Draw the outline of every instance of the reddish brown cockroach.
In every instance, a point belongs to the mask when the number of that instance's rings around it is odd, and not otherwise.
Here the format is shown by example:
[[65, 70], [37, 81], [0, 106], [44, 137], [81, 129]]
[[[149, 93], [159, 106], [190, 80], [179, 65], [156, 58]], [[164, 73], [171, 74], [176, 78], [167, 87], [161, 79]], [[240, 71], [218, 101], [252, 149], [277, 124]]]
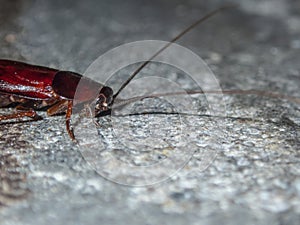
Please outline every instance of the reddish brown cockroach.
[[[134, 72], [121, 86], [117, 92], [113, 95], [113, 90], [109, 87], [94, 81], [77, 73], [66, 71], [60, 71], [55, 69], [8, 60], [0, 60], [0, 107], [8, 106], [12, 103], [18, 103], [16, 108], [18, 112], [8, 115], [0, 115], [0, 121], [25, 117], [29, 117], [35, 120], [40, 118], [35, 111], [48, 106], [47, 113], [50, 116], [62, 113], [66, 113], [66, 128], [68, 133], [72, 140], [76, 140], [70, 125], [70, 120], [72, 113], [72, 109], [74, 102], [74, 96], [79, 82], [84, 88], [80, 93], [76, 95], [76, 104], [84, 103], [93, 101], [95, 90], [99, 93], [96, 101], [95, 110], [95, 116], [100, 116], [109, 113], [113, 105], [116, 98], [120, 93], [141, 70], [158, 55], [185, 34], [205, 20], [211, 17], [220, 11], [232, 7], [232, 5], [228, 6], [224, 6], [209, 13], [184, 30], [166, 45], [157, 52], [148, 60], [138, 67]], [[243, 91], [247, 94], [259, 94], [271, 97], [280, 97], [282, 96], [270, 93], [250, 91]], [[242, 92], [241, 91], [230, 90], [224, 93], [238, 94]], [[192, 94], [201, 93], [201, 91], [188, 91], [184, 93]], [[143, 96], [134, 99], [141, 99], [148, 96]], [[170, 93], [173, 94], [182, 94], [180, 93]]]
[[79, 96], [78, 103], [88, 102], [94, 97], [92, 90], [100, 90], [98, 97], [95, 111], [96, 115], [103, 111], [108, 110], [108, 107], [112, 101], [112, 89], [76, 73], [67, 71], [61, 71], [45, 67], [30, 65], [25, 63], [7, 60], [0, 60], [0, 89], [1, 97], [0, 107], [8, 106], [12, 103], [19, 103], [16, 108], [19, 111], [10, 115], [0, 115], [0, 121], [10, 119], [25, 117], [30, 117], [36, 120], [40, 118], [34, 110], [49, 107], [46, 113], [50, 116], [61, 113], [66, 112], [66, 127], [70, 136], [74, 141], [75, 137], [70, 126], [70, 118], [72, 113], [73, 101], [77, 86], [79, 82], [83, 82], [83, 86], [87, 87]]

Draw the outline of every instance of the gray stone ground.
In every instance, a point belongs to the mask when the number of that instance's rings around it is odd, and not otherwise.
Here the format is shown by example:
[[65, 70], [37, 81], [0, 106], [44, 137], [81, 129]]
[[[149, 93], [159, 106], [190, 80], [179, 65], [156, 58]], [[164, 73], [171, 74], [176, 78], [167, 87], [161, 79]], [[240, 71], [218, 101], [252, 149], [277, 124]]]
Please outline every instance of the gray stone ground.
[[[300, 219], [299, 102], [253, 95], [224, 95], [226, 114], [209, 118], [205, 98], [197, 96], [192, 99], [199, 115], [140, 115], [98, 119], [101, 124], [98, 136], [86, 129], [91, 125], [83, 120], [75, 126], [75, 131], [81, 139], [80, 146], [73, 143], [65, 133], [64, 116], [46, 117], [45, 112], [40, 112], [44, 120], [29, 123], [5, 124], [0, 126], [1, 158], [0, 171], [0, 224], [299, 224]], [[83, 73], [96, 58], [112, 48], [131, 41], [154, 39], [168, 41], [183, 28], [210, 10], [219, 7], [224, 1], [199, 1], [195, 0], [111, 1], [3, 1], [0, 8], [0, 57], [18, 60]], [[223, 89], [253, 89], [278, 92], [286, 95], [299, 97], [300, 75], [300, 2], [295, 0], [245, 0], [239, 1], [239, 8], [230, 10], [214, 17], [187, 35], [178, 42], [202, 57], [213, 71]], [[193, 84], [185, 78], [181, 71], [155, 63], [144, 70], [141, 75], [160, 74], [188, 88], [193, 88]], [[164, 102], [144, 100], [147, 111], [167, 111], [169, 106]], [[135, 103], [129, 111], [140, 111], [141, 103]], [[136, 166], [137, 170], [120, 167], [121, 163]], [[120, 71], [124, 76], [132, 71], [133, 66]], [[133, 184], [155, 184], [134, 188]], [[159, 162], [167, 162], [159, 166], [151, 167]], [[160, 84], [155, 82], [147, 84], [152, 86]], [[97, 173], [94, 168], [93, 162], [97, 164]]]

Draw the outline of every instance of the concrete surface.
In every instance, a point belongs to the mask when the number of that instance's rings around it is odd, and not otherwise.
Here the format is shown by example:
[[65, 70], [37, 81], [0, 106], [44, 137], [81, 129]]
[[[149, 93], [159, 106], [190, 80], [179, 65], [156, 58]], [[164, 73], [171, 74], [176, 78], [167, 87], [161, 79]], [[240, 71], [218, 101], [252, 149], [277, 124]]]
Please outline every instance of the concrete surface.
[[[0, 126], [1, 149], [0, 154], [0, 224], [207, 224], [299, 224], [300, 212], [299, 103], [284, 99], [263, 97], [254, 95], [225, 95], [226, 115], [216, 117], [189, 115], [143, 115], [98, 119], [101, 124], [98, 136], [90, 136], [88, 141], [99, 140], [99, 149], [89, 154], [97, 153], [97, 161], [104, 176], [100, 176], [82, 156], [82, 147], [72, 143], [66, 134], [63, 116], [46, 117], [45, 112], [39, 112], [45, 119], [37, 122], [4, 124]], [[112, 48], [132, 41], [153, 39], [168, 41], [181, 30], [207, 12], [220, 6], [225, 1], [169, 0], [140, 1], [136, 0], [122, 1], [32, 1], [3, 1], [0, 8], [0, 57], [23, 61], [83, 73], [96, 58]], [[274, 91], [286, 95], [299, 97], [300, 75], [300, 2], [293, 0], [264, 0], [258, 1], [244, 0], [239, 2], [239, 7], [219, 14], [188, 34], [178, 42], [203, 58], [217, 77], [223, 89], [252, 89]], [[154, 185], [135, 187], [130, 184], [145, 178], [141, 184], [151, 178], [142, 176], [144, 167], [140, 167], [140, 173], [125, 177], [127, 171], [121, 170], [118, 164], [105, 161], [107, 154], [129, 165], [149, 165], [169, 157], [174, 146], [179, 148], [186, 160], [183, 168], [166, 180], [163, 172], [173, 165], [153, 169], [151, 176], [164, 180]], [[193, 88], [192, 84], [184, 79], [181, 71], [153, 63], [140, 75], [161, 74], [187, 88]], [[207, 106], [202, 95], [192, 99], [199, 114], [207, 114]], [[163, 103], [144, 101], [153, 112], [169, 106]], [[113, 124], [118, 127], [117, 134], [122, 143], [118, 142], [111, 130]], [[135, 66], [123, 69], [123, 74], [129, 73]], [[184, 125], [178, 133], [179, 119]], [[136, 103], [134, 110], [140, 111], [140, 106]], [[110, 174], [116, 182], [110, 181]], [[2, 109], [3, 114], [10, 109]], [[186, 145], [182, 145], [182, 136]]]

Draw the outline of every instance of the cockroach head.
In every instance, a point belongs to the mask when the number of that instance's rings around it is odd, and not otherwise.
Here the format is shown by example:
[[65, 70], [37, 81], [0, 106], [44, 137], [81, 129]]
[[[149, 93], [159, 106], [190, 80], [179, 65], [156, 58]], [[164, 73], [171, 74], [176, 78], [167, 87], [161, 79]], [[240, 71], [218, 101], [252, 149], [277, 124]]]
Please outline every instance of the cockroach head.
[[103, 112], [107, 111], [109, 110], [113, 100], [113, 90], [109, 87], [105, 86], [103, 87], [102, 87], [100, 91], [96, 102], [95, 109], [95, 113], [96, 117]]

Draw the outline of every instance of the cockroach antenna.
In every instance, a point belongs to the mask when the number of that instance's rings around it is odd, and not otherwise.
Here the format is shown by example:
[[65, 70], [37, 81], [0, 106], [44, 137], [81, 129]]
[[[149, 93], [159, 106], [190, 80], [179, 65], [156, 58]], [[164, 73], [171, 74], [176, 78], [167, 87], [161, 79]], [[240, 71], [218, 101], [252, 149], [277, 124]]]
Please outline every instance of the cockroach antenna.
[[112, 101], [110, 105], [113, 105], [115, 100], [117, 97], [121, 92], [131, 81], [136, 75], [138, 75], [141, 70], [146, 66], [157, 56], [170, 46], [170, 45], [174, 43], [182, 37], [187, 33], [203, 22], [217, 14], [222, 11], [233, 8], [237, 7], [237, 5], [235, 4], [226, 4], [221, 7], [210, 12], [189, 26], [181, 32], [164, 46], [160, 49], [154, 54], [146, 61], [139, 66], [130, 76], [121, 86], [117, 92], [113, 95], [113, 97]]

